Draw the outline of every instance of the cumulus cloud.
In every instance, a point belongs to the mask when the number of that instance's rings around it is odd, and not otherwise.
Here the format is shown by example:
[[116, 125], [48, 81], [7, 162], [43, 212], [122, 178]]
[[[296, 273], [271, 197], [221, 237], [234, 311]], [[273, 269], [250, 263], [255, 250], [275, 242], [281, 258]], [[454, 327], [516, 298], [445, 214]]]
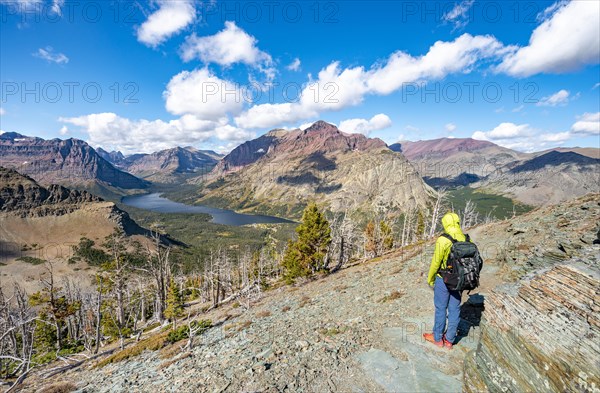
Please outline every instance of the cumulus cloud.
[[69, 132], [69, 131], [67, 126], [63, 126], [59, 131], [60, 135], [64, 136], [65, 134], [66, 136]]
[[374, 116], [370, 120], [359, 118], [350, 119], [342, 121], [339, 126], [339, 129], [345, 132], [352, 133], [358, 133], [363, 135], [368, 136], [371, 132], [388, 128], [392, 125], [391, 119], [385, 114], [381, 113]]
[[188, 36], [185, 42], [180, 49], [181, 58], [185, 61], [190, 61], [196, 58], [206, 64], [214, 63], [227, 67], [237, 63], [242, 63], [257, 69], [266, 76], [267, 82], [271, 82], [275, 78], [276, 72], [272, 58], [268, 53], [261, 50], [257, 47], [258, 41], [256, 38], [237, 26], [234, 21], [225, 21], [225, 28], [214, 35], [199, 37], [195, 34]]
[[585, 135], [600, 135], [600, 111], [595, 113], [585, 113], [579, 117], [578, 121], [572, 125], [571, 129], [574, 134]]
[[600, 56], [600, 1], [571, 1], [558, 3], [542, 14], [543, 22], [533, 32], [527, 46], [522, 47], [507, 55], [495, 70], [514, 76], [525, 77], [540, 73], [561, 73], [575, 70], [589, 64], [598, 64]]
[[261, 51], [256, 45], [258, 41], [253, 37], [240, 28], [232, 20], [225, 22], [225, 28], [214, 35], [210, 36], [199, 37], [193, 34], [187, 38], [185, 43], [181, 46], [181, 55], [184, 61], [188, 61], [198, 59], [206, 63], [216, 63], [225, 66], [229, 66], [235, 63], [244, 63], [250, 65], [265, 61], [271, 61], [271, 56], [265, 52]]
[[89, 135], [89, 143], [95, 146], [100, 146], [108, 150], [119, 150], [126, 154], [141, 152], [148, 153], [177, 146], [193, 145], [198, 143], [205, 142], [212, 138], [234, 144], [238, 144], [254, 137], [253, 133], [229, 125], [227, 119], [223, 118], [216, 121], [209, 121], [196, 118], [191, 115], [185, 115], [180, 118], [166, 122], [162, 120], [133, 120], [121, 117], [113, 113], [97, 113], [77, 117], [59, 118], [59, 121], [79, 127]]
[[310, 78], [301, 93], [299, 102], [292, 103], [266, 104], [253, 106], [235, 119], [237, 125], [244, 128], [264, 128], [316, 117], [323, 111], [333, 111], [360, 104], [368, 94], [379, 95], [388, 95], [402, 88], [404, 84], [441, 79], [452, 73], [470, 73], [479, 61], [491, 58], [496, 58], [506, 53], [507, 49], [492, 36], [474, 36], [464, 34], [450, 42], [438, 41], [431, 46], [425, 55], [416, 57], [401, 51], [393, 53], [385, 62], [372, 65], [368, 70], [361, 66], [343, 68], [338, 61], [334, 61], [320, 71], [316, 79]]
[[490, 131], [475, 131], [471, 137], [474, 139], [490, 141], [504, 147], [520, 151], [530, 152], [540, 150], [549, 147], [559, 145], [572, 138], [571, 132], [545, 133], [532, 127], [528, 124], [523, 124], [519, 125], [508, 122], [500, 124]]
[[292, 71], [296, 71], [294, 72], [300, 71], [301, 67], [301, 62], [299, 58], [295, 58], [287, 67], [286, 65], [286, 69]]
[[550, 133], [536, 129], [527, 124], [502, 123], [493, 129], [488, 131], [475, 131], [471, 137], [475, 139], [491, 141], [501, 146], [521, 151], [537, 151], [551, 147], [560, 146], [572, 138], [586, 136], [600, 136], [600, 112], [595, 113], [585, 113], [578, 117], [578, 121], [574, 123], [569, 131]]
[[553, 107], [558, 106], [565, 105], [568, 103], [570, 94], [569, 91], [563, 89], [549, 96], [544, 97], [539, 100], [539, 102], [535, 105], [540, 106], [549, 106]]
[[468, 12], [471, 8], [474, 3], [474, 0], [465, 0], [456, 4], [453, 8], [443, 15], [442, 19], [447, 22], [454, 23], [454, 30], [460, 29], [466, 26], [469, 21], [469, 17]]
[[242, 109], [245, 96], [238, 86], [229, 81], [218, 78], [206, 68], [202, 68], [191, 71], [184, 71], [174, 76], [169, 82], [163, 96], [166, 102], [166, 109], [171, 113], [176, 115], [191, 114], [206, 120], [216, 120], [230, 114], [238, 114]]
[[149, 15], [147, 19], [137, 30], [137, 40], [150, 47], [156, 47], [164, 42], [172, 36], [182, 31], [196, 19], [196, 11], [193, 0], [158, 0], [157, 3], [159, 7], [155, 12]]
[[39, 48], [38, 51], [32, 54], [35, 57], [37, 57], [52, 63], [61, 64], [66, 64], [69, 62], [69, 58], [65, 54], [61, 53], [55, 53], [53, 47], [49, 46], [45, 48]]

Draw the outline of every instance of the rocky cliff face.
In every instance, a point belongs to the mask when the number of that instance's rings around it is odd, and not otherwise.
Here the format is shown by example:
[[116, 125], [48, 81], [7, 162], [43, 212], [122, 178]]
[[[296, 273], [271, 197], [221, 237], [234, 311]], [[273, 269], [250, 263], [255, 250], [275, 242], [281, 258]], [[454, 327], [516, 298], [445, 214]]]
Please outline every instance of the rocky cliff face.
[[217, 175], [221, 175], [241, 169], [246, 166], [255, 162], [267, 153], [271, 147], [275, 145], [281, 138], [287, 134], [287, 131], [283, 130], [273, 130], [253, 140], [245, 142], [234, 149], [221, 160], [214, 169], [213, 173]]
[[[34, 217], [39, 218], [64, 216], [82, 209], [92, 210], [100, 213], [102, 217], [115, 224], [129, 234], [139, 234], [147, 232], [131, 219], [127, 213], [117, 208], [113, 203], [104, 201], [100, 198], [85, 191], [72, 190], [59, 185], [53, 184], [47, 187], [42, 187], [30, 177], [21, 174], [11, 169], [0, 167], [0, 213], [7, 213], [1, 218], [5, 226], [10, 217], [23, 218]], [[89, 223], [88, 230], [98, 223]]]
[[0, 165], [15, 169], [21, 173], [26, 174], [42, 184], [61, 184], [67, 186], [88, 186], [94, 183], [122, 189], [138, 189], [147, 187], [146, 182], [130, 174], [117, 169], [103, 158], [99, 156], [93, 148], [83, 141], [73, 138], [65, 140], [55, 139], [49, 140], [33, 137], [29, 137], [14, 133], [5, 133], [0, 136]]
[[23, 215], [42, 215], [45, 211], [47, 214], [49, 209], [38, 209], [41, 207], [54, 208], [56, 214], [60, 212], [64, 213], [76, 209], [79, 204], [102, 201], [102, 199], [84, 191], [71, 190], [59, 185], [51, 185], [46, 188], [42, 187], [29, 177], [21, 175], [17, 172], [11, 169], [0, 167], [0, 211], [5, 212], [19, 212]]
[[[216, 174], [222, 177], [206, 185], [200, 202], [281, 215], [296, 215], [309, 200], [321, 202], [333, 211], [356, 210], [369, 210], [381, 205], [399, 209], [423, 208], [430, 202], [433, 192], [422, 180], [411, 164], [401, 154], [390, 151], [384, 142], [378, 139], [371, 139], [359, 134], [346, 134], [327, 122], [319, 121], [306, 130], [281, 131], [276, 130], [235, 150], [213, 171], [213, 180]], [[232, 164], [251, 163], [234, 169]], [[261, 148], [260, 157], [256, 158], [249, 153], [257, 153]]]

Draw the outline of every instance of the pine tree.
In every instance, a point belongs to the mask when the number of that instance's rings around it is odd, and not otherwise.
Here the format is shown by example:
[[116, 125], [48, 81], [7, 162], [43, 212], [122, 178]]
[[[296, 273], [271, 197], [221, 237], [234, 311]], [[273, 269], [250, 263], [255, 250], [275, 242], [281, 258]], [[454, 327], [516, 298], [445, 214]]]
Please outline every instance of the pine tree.
[[382, 241], [383, 250], [386, 251], [390, 251], [393, 247], [393, 242], [394, 244], [392, 230], [391, 225], [387, 224], [384, 220], [380, 220], [380, 234]]
[[166, 307], [164, 312], [164, 316], [169, 320], [173, 321], [173, 328], [175, 328], [176, 322], [176, 318], [182, 315], [183, 311], [183, 299], [180, 292], [179, 288], [173, 277], [171, 277], [168, 289], [166, 303]]
[[324, 262], [328, 247], [331, 242], [331, 229], [328, 221], [323, 212], [321, 212], [315, 203], [311, 203], [304, 210], [301, 224], [295, 229], [299, 239], [295, 242], [289, 241], [288, 246], [282, 263], [285, 270], [284, 276], [287, 282], [293, 282], [295, 278], [303, 276], [308, 276], [318, 271], [323, 270]]

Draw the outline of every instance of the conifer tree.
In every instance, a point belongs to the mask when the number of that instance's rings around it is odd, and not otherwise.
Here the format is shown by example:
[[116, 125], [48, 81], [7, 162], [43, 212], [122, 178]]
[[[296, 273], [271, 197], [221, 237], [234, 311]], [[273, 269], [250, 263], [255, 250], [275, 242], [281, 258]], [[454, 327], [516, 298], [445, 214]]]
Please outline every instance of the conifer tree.
[[168, 289], [166, 303], [166, 307], [164, 313], [165, 317], [172, 321], [173, 321], [173, 328], [175, 328], [176, 318], [182, 315], [183, 311], [183, 299], [178, 286], [173, 277], [171, 277]]
[[287, 282], [293, 282], [298, 277], [311, 275], [318, 271], [323, 270], [324, 264], [324, 259], [327, 253], [327, 249], [331, 241], [331, 229], [329, 223], [324, 214], [315, 203], [310, 203], [304, 210], [301, 223], [296, 229], [298, 239], [294, 242], [290, 240], [282, 263], [285, 270], [284, 277]]

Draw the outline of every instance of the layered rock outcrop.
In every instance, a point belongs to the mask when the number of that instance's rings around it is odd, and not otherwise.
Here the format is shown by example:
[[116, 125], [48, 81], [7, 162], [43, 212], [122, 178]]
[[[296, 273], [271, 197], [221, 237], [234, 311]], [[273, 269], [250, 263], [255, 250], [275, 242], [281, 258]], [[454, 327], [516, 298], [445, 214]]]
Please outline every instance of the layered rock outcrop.
[[557, 205], [540, 208], [522, 216], [471, 231], [478, 241], [489, 263], [485, 270], [497, 263], [499, 267], [494, 276], [501, 283], [485, 294], [485, 308], [477, 337], [478, 347], [465, 358], [463, 391], [468, 392], [593, 392], [599, 390], [600, 350], [600, 320], [598, 314], [600, 306], [600, 194], [595, 193]]
[[478, 349], [465, 360], [464, 392], [539, 392], [543, 391], [562, 392], [600, 392], [600, 245], [585, 248], [581, 256], [550, 268], [538, 270], [517, 284], [500, 286], [487, 297], [484, 316], [481, 326], [481, 337]]

